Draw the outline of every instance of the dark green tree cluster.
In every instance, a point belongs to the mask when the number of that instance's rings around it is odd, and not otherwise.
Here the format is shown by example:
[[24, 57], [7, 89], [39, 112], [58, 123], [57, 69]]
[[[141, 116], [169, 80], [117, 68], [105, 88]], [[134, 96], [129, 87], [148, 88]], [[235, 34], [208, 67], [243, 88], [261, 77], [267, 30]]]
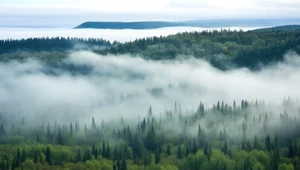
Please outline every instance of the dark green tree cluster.
[[96, 48], [105, 47], [110, 47], [111, 43], [108, 41], [102, 39], [90, 38], [74, 38], [66, 37], [68, 38], [60, 37], [54, 37], [50, 38], [49, 37], [45, 38], [33, 38], [14, 40], [0, 40], [0, 54], [10, 53], [21, 52], [56, 52], [72, 50], [77, 49], [93, 49], [93, 47], [98, 47]]
[[132, 42], [127, 42], [123, 43], [115, 42], [111, 43], [108, 41], [101, 39], [87, 38], [89, 39], [77, 38], [63, 38], [59, 37], [53, 38], [33, 38], [17, 40], [0, 40], [0, 61], [21, 60], [32, 58], [38, 59], [46, 63], [51, 66], [57, 66], [67, 55], [68, 51], [73, 50], [92, 50], [97, 53], [106, 55], [109, 54], [128, 54], [140, 56], [146, 59], [155, 60], [171, 60], [179, 58], [193, 57], [205, 60], [221, 70], [229, 69], [239, 67], [246, 67], [250, 69], [258, 69], [263, 65], [267, 65], [284, 60], [284, 54], [291, 50], [300, 53], [300, 30], [296, 29], [288, 30], [279, 30], [245, 31], [234, 31], [223, 29], [219, 31], [213, 30], [198, 32], [184, 32], [173, 35], [138, 39]]
[[[231, 105], [221, 100], [211, 107], [206, 107], [202, 101], [194, 111], [186, 113], [179, 108], [180, 104], [176, 102], [173, 109], [165, 110], [164, 114], [159, 116], [149, 107], [145, 117], [135, 122], [123, 120], [104, 121], [98, 122], [93, 116], [90, 123], [77, 122], [65, 123], [51, 122], [37, 126], [31, 124], [30, 120], [20, 114], [15, 115], [2, 112], [0, 116], [1, 127], [0, 146], [0, 169], [110, 169], [122, 170], [133, 169], [189, 169], [193, 170], [208, 169], [244, 169], [248, 170], [257, 169], [300, 169], [300, 140], [299, 103], [287, 99], [281, 105], [268, 105], [263, 101], [242, 100], [240, 104], [234, 101]], [[275, 107], [279, 113], [273, 113]]]
[[98, 51], [99, 53], [108, 54], [106, 53], [121, 54], [128, 53], [145, 57], [146, 59], [157, 60], [166, 60], [179, 58], [183, 56], [192, 56], [206, 60], [216, 67], [222, 69], [226, 69], [234, 67], [246, 67], [251, 69], [255, 69], [259, 68], [259, 65], [272, 63], [282, 61], [285, 53], [289, 50], [293, 50], [299, 53], [300, 51], [300, 30], [282, 31], [267, 30], [263, 31], [232, 31], [224, 29], [220, 31], [215, 30], [199, 32], [186, 32], [164, 37], [156, 37], [139, 39], [132, 42], [128, 42], [123, 44], [121, 43], [114, 45], [109, 49], [102, 51]]

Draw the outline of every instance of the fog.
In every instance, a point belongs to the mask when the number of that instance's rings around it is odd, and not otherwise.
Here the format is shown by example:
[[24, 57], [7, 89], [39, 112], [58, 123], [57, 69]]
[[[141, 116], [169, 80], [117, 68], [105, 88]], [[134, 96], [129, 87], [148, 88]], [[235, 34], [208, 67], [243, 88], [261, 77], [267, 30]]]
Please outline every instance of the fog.
[[[196, 31], [211, 30], [211, 28], [207, 28], [185, 27], [171, 27], [158, 29], [136, 30], [128, 29], [122, 30], [100, 29], [80, 29], [58, 28], [10, 28], [0, 27], [0, 39], [17, 39], [37, 37], [71, 37], [94, 38], [102, 38], [111, 42], [115, 41], [124, 42], [129, 41], [133, 41], [136, 39], [148, 37], [159, 36], [166, 36], [171, 34], [175, 34], [181, 32], [189, 32]], [[247, 28], [232, 27], [228, 28], [223, 28], [225, 29], [238, 30], [242, 30], [247, 31], [256, 28]], [[212, 28], [215, 30], [220, 30], [220, 28]]]
[[242, 99], [253, 100], [264, 100], [268, 103], [280, 104], [287, 96], [297, 101], [300, 94], [300, 57], [292, 52], [285, 54], [285, 62], [266, 67], [260, 71], [254, 72], [244, 69], [236, 69], [224, 72], [213, 67], [207, 62], [191, 57], [175, 61], [148, 61], [138, 57], [132, 57], [127, 55], [115, 56], [103, 56], [87, 51], [71, 53], [64, 63], [86, 68], [90, 70], [85, 74], [58, 69], [52, 70], [57, 74], [49, 74], [47, 67], [37, 61], [29, 60], [23, 63], [14, 61], [0, 64], [0, 104], [1, 112], [6, 114], [17, 113], [23, 114], [30, 119], [42, 121], [60, 121], [65, 122], [76, 121], [89, 122], [91, 117], [95, 117], [98, 122], [104, 119], [118, 118], [135, 119], [146, 115], [148, 108], [152, 105], [153, 115], [159, 115], [167, 109], [173, 109], [175, 102], [179, 103], [183, 112], [189, 114], [196, 110], [201, 100], [208, 108], [220, 101], [224, 101], [230, 104], [235, 100], [239, 103]]

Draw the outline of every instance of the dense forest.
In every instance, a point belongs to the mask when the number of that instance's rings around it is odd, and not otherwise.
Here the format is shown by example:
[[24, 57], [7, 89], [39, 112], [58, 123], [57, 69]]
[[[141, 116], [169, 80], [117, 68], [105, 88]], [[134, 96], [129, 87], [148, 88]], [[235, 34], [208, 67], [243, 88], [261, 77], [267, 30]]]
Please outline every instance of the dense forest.
[[47, 52], [53, 52], [66, 51], [76, 49], [87, 49], [100, 48], [109, 47], [111, 46], [110, 42], [102, 39], [88, 38], [87, 39], [81, 38], [73, 38], [67, 37], [69, 38], [58, 37], [52, 38], [46, 37], [48, 38], [32, 38], [16, 40], [0, 40], [0, 54], [7, 53], [13, 53], [21, 51], [22, 52], [42, 52], [40, 51]]
[[[142, 58], [153, 60], [170, 60], [178, 58], [193, 57], [203, 59], [210, 62], [214, 66], [220, 69], [227, 69], [239, 67], [246, 67], [250, 69], [259, 69], [262, 65], [266, 65], [282, 61], [286, 52], [290, 50], [300, 53], [300, 30], [296, 29], [283, 29], [286, 31], [275, 30], [255, 31], [233, 31], [224, 29], [220, 31], [214, 30], [199, 32], [186, 32], [164, 37], [155, 37], [140, 39], [131, 42], [121, 43], [115, 42], [111, 43], [108, 41], [98, 39], [58, 38], [36, 38], [17, 40], [0, 40], [0, 60], [3, 61], [14, 59], [22, 60], [29, 57], [37, 58], [50, 63], [59, 63], [61, 58], [66, 57], [69, 50], [92, 50], [97, 53], [106, 55], [109, 54], [129, 54], [144, 57]], [[54, 55], [50, 54], [53, 52], [57, 53]]]
[[77, 29], [93, 28], [96, 29], [154, 29], [168, 27], [184, 26], [188, 26], [188, 25], [182, 22], [168, 22], [150, 21], [147, 21], [143, 22], [86, 22], [81, 24], [74, 28]]
[[34, 38], [15, 40], [0, 40], [0, 61], [5, 62], [13, 60], [24, 61], [28, 59], [36, 59], [42, 61], [47, 64], [51, 66], [57, 66], [61, 61], [67, 57], [70, 51], [83, 50], [91, 50], [107, 48], [111, 47], [111, 42], [102, 39], [88, 38], [87, 39], [81, 38], [71, 38], [55, 37], [53, 38]]
[[250, 31], [246, 32], [240, 31], [220, 30], [222, 31], [210, 31], [187, 33], [182, 33], [165, 37], [157, 37], [141, 39], [136, 41], [118, 45], [106, 50], [105, 52], [117, 54], [129, 53], [135, 55], [140, 55], [152, 60], [173, 59], [184, 56], [191, 56], [207, 60], [213, 65], [218, 68], [225, 69], [232, 67], [246, 67], [252, 69], [257, 69], [260, 65], [264, 65], [280, 61], [282, 61], [285, 53], [289, 50], [293, 50], [300, 53], [300, 30], [294, 31]]
[[263, 101], [252, 101], [242, 100], [240, 104], [234, 101], [230, 104], [220, 101], [211, 107], [206, 107], [202, 101], [194, 111], [183, 112], [180, 103], [175, 103], [173, 108], [158, 113], [154, 112], [151, 106], [145, 110], [145, 117], [140, 117], [135, 120], [129, 120], [125, 117], [104, 121], [98, 121], [92, 117], [89, 122], [76, 121], [60, 123], [59, 121], [49, 122], [44, 120], [39, 123], [37, 118], [33, 119], [21, 113], [9, 113], [1, 112], [0, 119], [1, 123], [0, 130], [0, 169], [6, 170], [11, 169], [95, 169], [115, 170], [138, 169], [175, 169], [198, 170], [202, 169], [221, 170], [241, 169], [246, 170], [272, 170], [276, 169], [285, 170], [300, 169], [299, 116], [300, 112], [299, 101], [294, 101], [286, 98], [281, 105], [267, 104]]
[[[299, 73], [299, 56], [294, 54], [293, 59], [276, 67], [267, 67], [261, 72], [252, 71], [284, 60], [284, 54], [290, 50], [300, 53], [300, 30], [285, 31], [271, 30], [248, 31], [212, 30], [200, 32], [186, 32], [164, 37], [146, 38], [124, 43], [107, 41], [102, 39], [60, 38], [35, 38], [16, 40], [0, 40], [0, 170], [62, 169], [87, 170], [202, 170], [300, 170], [300, 104], [295, 85], [299, 84], [297, 77]], [[282, 97], [282, 102], [264, 101], [261, 96]], [[241, 96], [252, 92], [256, 95], [264, 94], [254, 99], [241, 99], [249, 96]], [[239, 100], [228, 102], [224, 96], [235, 97], [233, 93], [238, 93]], [[277, 95], [288, 94], [292, 91], [293, 98]], [[214, 103], [206, 102], [209, 94]], [[242, 69], [228, 70], [228, 69], [247, 67], [251, 70]], [[109, 112], [114, 106], [119, 113]], [[195, 57], [184, 62], [181, 59]], [[213, 67], [206, 63], [197, 59], [208, 61]], [[241, 90], [250, 92], [241, 94]], [[190, 103], [186, 108], [183, 103]], [[194, 67], [204, 67], [198, 70]]]
[[300, 25], [287, 25], [283, 26], [279, 26], [267, 28], [256, 29], [255, 31], [295, 31], [300, 29]]

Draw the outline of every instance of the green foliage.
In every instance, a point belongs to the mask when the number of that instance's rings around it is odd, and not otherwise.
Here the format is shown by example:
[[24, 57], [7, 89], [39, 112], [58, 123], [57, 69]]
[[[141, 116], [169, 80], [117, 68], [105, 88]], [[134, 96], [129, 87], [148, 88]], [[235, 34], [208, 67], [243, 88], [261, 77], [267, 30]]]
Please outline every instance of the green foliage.
[[36, 166], [34, 162], [32, 161], [34, 160], [29, 159], [25, 159], [27, 160], [23, 162], [21, 166], [23, 168], [21, 169], [28, 170], [32, 170], [36, 168]]
[[294, 170], [294, 166], [291, 164], [287, 165], [286, 163], [283, 163], [278, 166], [278, 170]]
[[289, 50], [293, 50], [299, 53], [300, 34], [300, 30], [280, 31], [274, 31], [270, 30], [262, 31], [247, 31], [249, 32], [224, 30], [218, 31], [212, 30], [214, 31], [194, 32], [190, 33], [186, 32], [168, 36], [166, 37], [159, 37], [145, 38], [123, 44], [119, 43], [106, 50], [95, 50], [102, 54], [106, 54], [110, 53], [117, 54], [124, 54], [129, 53], [129, 54], [141, 56], [147, 59], [156, 60], [166, 60], [178, 58], [185, 56], [192, 56], [206, 60], [216, 67], [222, 69], [228, 69], [235, 66], [242, 67], [246, 67], [252, 69], [258, 69], [260, 64], [269, 64], [274, 62], [283, 61], [283, 55]]
[[[69, 71], [80, 70], [86, 70], [86, 68], [80, 68], [60, 63], [68, 56], [68, 52], [76, 50], [92, 50], [97, 53], [105, 55], [114, 54], [130, 54], [134, 56], [140, 56], [146, 59], [155, 60], [169, 60], [186, 58], [192, 56], [196, 58], [203, 59], [220, 69], [229, 69], [237, 67], [246, 67], [250, 69], [259, 69], [262, 65], [266, 65], [284, 60], [284, 54], [290, 50], [300, 53], [300, 30], [296, 29], [281, 31], [276, 30], [254, 31], [233, 31], [224, 29], [220, 31], [187, 32], [179, 33], [175, 35], [146, 38], [139, 39], [132, 42], [121, 43], [115, 42], [112, 44], [108, 41], [101, 39], [63, 38], [59, 37], [53, 38], [33, 38], [18, 40], [0, 40], [0, 61], [5, 62], [12, 60], [16, 60], [23, 61], [30, 58], [37, 59], [52, 67], [68, 69]], [[4, 134], [0, 128], [0, 136]]]
[[102, 39], [98, 39], [90, 38], [86, 39], [80, 38], [71, 38], [55, 37], [51, 38], [47, 37], [48, 38], [32, 38], [16, 40], [0, 40], [0, 54], [8, 54], [18, 52], [59, 52], [77, 49], [93, 49], [93, 46], [97, 46], [97, 48], [105, 48], [111, 46], [110, 42]]
[[[12, 118], [6, 114], [0, 116], [3, 126], [6, 131], [6, 136], [2, 136], [0, 147], [0, 169], [98, 169], [109, 170], [114, 169], [118, 170], [145, 169], [181, 169], [198, 170], [202, 169], [211, 170], [219, 169], [223, 170], [232, 169], [263, 170], [284, 169], [291, 170], [300, 168], [300, 146], [299, 121], [296, 117], [299, 113], [299, 105], [290, 106], [295, 102], [287, 100], [281, 104], [270, 108], [280, 108], [287, 109], [295, 106], [296, 110], [276, 115], [270, 113], [268, 108], [263, 101], [259, 102], [242, 100], [240, 105], [235, 102], [232, 106], [221, 101], [218, 102], [210, 108], [205, 106], [201, 102], [192, 113], [186, 114], [177, 108], [177, 103], [172, 111], [167, 110], [158, 117], [148, 109], [147, 116], [138, 121], [129, 123], [125, 121], [116, 123], [103, 121], [101, 125], [91, 118], [91, 124], [86, 126], [85, 130], [76, 123], [71, 136], [70, 131], [73, 127], [68, 123], [64, 125], [57, 123], [45, 122], [48, 126], [40, 125], [30, 125], [29, 119], [24, 125], [15, 123], [15, 121], [21, 121], [24, 115], [19, 114]], [[23, 133], [17, 133], [11, 128], [12, 124], [17, 124], [15, 128], [19, 128]], [[15, 143], [14, 136], [20, 136], [23, 140], [19, 143]], [[36, 140], [38, 133], [40, 140]], [[232, 124], [237, 125], [230, 129]], [[176, 129], [172, 126], [176, 124]]]

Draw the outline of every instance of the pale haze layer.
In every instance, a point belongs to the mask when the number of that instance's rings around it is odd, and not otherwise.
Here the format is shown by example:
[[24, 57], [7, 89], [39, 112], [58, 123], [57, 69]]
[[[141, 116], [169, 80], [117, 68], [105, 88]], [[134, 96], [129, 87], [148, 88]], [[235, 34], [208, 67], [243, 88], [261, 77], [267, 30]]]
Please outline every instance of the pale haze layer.
[[213, 0], [208, 1], [200, 0], [154, 0], [150, 1], [130, 0], [125, 1], [119, 0], [102, 1], [94, 0], [45, 0], [41, 1], [35, 0], [1, 0], [0, 5], [0, 20], [3, 26], [8, 26], [12, 25], [19, 26], [29, 26], [33, 24], [48, 27], [55, 24], [61, 27], [65, 27], [76, 26], [82, 22], [90, 20], [99, 21], [126, 21], [149, 20], [191, 20], [208, 19], [251, 18], [297, 18], [299, 15], [300, 0], [227, 0], [229, 1]]
[[[157, 36], [166, 36], [183, 32], [191, 32], [196, 31], [213, 30], [207, 28], [185, 27], [170, 27], [169, 28], [138, 30], [127, 29], [123, 30], [103, 29], [80, 29], [58, 28], [0, 28], [0, 39], [23, 39], [35, 37], [66, 37], [64, 38], [70, 37], [93, 38], [101, 38], [107, 40], [111, 42], [115, 41], [122, 42], [126, 42], [133, 41], [137, 39], [150, 37]], [[224, 28], [222, 29], [239, 30], [243, 30], [245, 31], [256, 28], [245, 28], [231, 27], [229, 28]], [[222, 28], [214, 28], [214, 30], [219, 30]]]
[[[9, 113], [16, 113], [20, 112], [28, 116], [34, 115], [36, 120], [40, 118], [44, 120], [56, 119], [62, 121], [88, 121], [92, 116], [98, 120], [117, 117], [134, 118], [146, 116], [147, 110], [151, 105], [155, 115], [159, 115], [167, 108], [172, 108], [176, 101], [185, 113], [193, 113], [201, 101], [208, 107], [220, 100], [230, 104], [235, 100], [239, 103], [242, 99], [253, 100], [263, 100], [267, 103], [272, 102], [278, 104], [288, 97], [299, 101], [300, 92], [299, 87], [300, 63], [299, 56], [293, 53], [286, 54], [284, 62], [265, 68], [258, 72], [252, 72], [246, 69], [236, 69], [224, 72], [213, 67], [207, 62], [193, 58], [174, 61], [148, 61], [141, 58], [127, 55], [119, 56], [103, 56], [84, 51], [71, 53], [64, 62], [78, 66], [85, 66], [91, 69], [87, 75], [75, 74], [57, 70], [55, 75], [45, 72], [46, 67], [39, 62], [30, 60], [22, 63], [12, 62], [0, 65], [0, 105], [3, 111]], [[279, 114], [278, 109], [275, 114]]]

